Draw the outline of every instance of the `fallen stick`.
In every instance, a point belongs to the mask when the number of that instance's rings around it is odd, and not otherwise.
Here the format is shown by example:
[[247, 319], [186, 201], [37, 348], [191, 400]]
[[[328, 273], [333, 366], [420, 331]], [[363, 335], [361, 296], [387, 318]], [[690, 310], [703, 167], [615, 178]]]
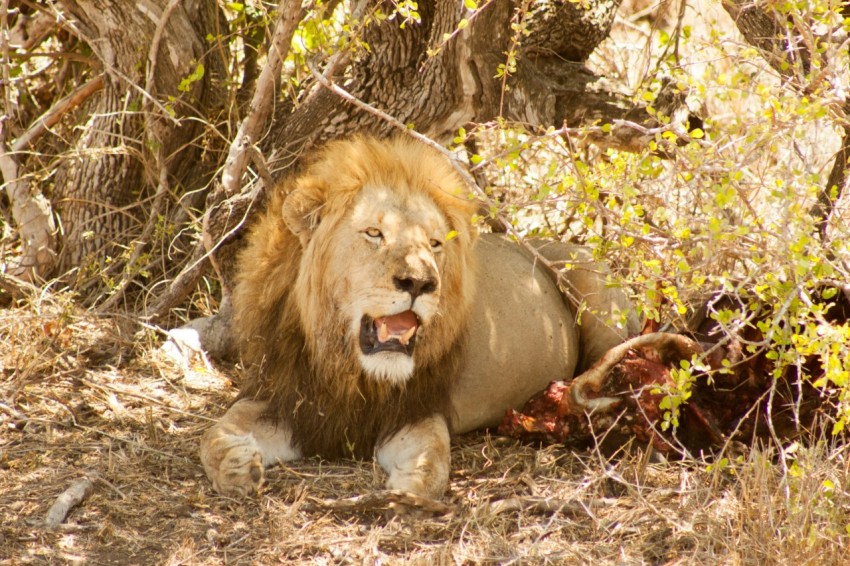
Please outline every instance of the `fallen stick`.
[[93, 484], [88, 478], [84, 478], [74, 483], [58, 497], [51, 507], [46, 516], [45, 521], [45, 527], [51, 529], [57, 528], [65, 519], [72, 508], [79, 504], [90, 495], [93, 489]]
[[587, 504], [581, 501], [539, 497], [514, 497], [496, 501], [490, 502], [490, 513], [497, 515], [503, 513], [516, 511], [533, 514], [561, 514], [569, 516], [585, 515], [594, 518]]
[[312, 498], [314, 504], [306, 506], [308, 509], [313, 507], [323, 509], [346, 512], [360, 512], [384, 510], [399, 506], [427, 512], [437, 515], [447, 515], [453, 511], [453, 507], [432, 499], [397, 490], [385, 490], [341, 500], [321, 500]]

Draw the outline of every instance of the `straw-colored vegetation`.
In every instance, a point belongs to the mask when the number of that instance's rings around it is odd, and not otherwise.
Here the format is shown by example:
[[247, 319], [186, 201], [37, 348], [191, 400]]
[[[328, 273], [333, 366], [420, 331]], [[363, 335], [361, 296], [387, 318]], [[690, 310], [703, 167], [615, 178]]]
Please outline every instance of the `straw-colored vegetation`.
[[[558, 446], [536, 447], [481, 433], [455, 439], [450, 487], [442, 506], [420, 507], [397, 504], [401, 512], [388, 511], [393, 496], [364, 498], [382, 485], [381, 472], [370, 463], [307, 460], [272, 469], [265, 489], [246, 500], [225, 498], [213, 493], [197, 458], [198, 437], [234, 393], [235, 373], [193, 364], [187, 368], [161, 358], [149, 336], [125, 334], [120, 321], [96, 320], [55, 297], [2, 312], [0, 413], [2, 448], [0, 462], [0, 564], [80, 563], [85, 564], [352, 563], [746, 563], [840, 564], [844, 561], [850, 521], [848, 449], [822, 442], [778, 452], [758, 447], [720, 467], [697, 461], [658, 463], [638, 449], [610, 459], [592, 450], [576, 453]], [[56, 530], [41, 525], [55, 499], [81, 477], [92, 480], [93, 491]]]
[[[822, 430], [779, 445], [730, 446], [722, 453], [666, 462], [635, 444], [614, 455], [524, 444], [484, 432], [454, 438], [449, 492], [440, 503], [380, 491], [382, 471], [370, 462], [306, 460], [272, 468], [262, 492], [246, 500], [214, 494], [197, 457], [200, 436], [237, 393], [240, 367], [196, 357], [177, 362], [162, 351], [165, 323], [144, 322], [144, 310], [191, 259], [186, 233], [199, 234], [201, 216], [192, 197], [145, 201], [145, 207], [169, 213], [132, 228], [147, 235], [148, 247], [127, 247], [95, 268], [85, 263], [47, 284], [14, 283], [16, 295], [0, 296], [0, 564], [438, 563], [675, 564], [844, 564], [850, 547], [850, 452], [843, 429], [850, 416], [850, 324], [828, 320], [811, 296], [824, 285], [850, 294], [850, 212], [845, 176], [833, 192], [828, 215], [818, 206], [839, 149], [847, 141], [848, 27], [841, 2], [762, 2], [787, 14], [788, 33], [799, 33], [811, 51], [811, 62], [784, 75], [747, 42], [718, 2], [662, 2], [661, 11], [642, 10], [644, 3], [626, 1], [609, 37], [591, 57], [589, 66], [651, 109], [662, 86], [672, 84], [704, 124], [684, 133], [659, 125], [642, 151], [623, 152], [592, 143], [609, 132], [606, 126], [547, 131], [499, 121], [467, 126], [452, 144], [493, 197], [492, 214], [511, 221], [517, 233], [585, 242], [613, 266], [618, 283], [628, 286], [641, 313], [666, 328], [678, 330], [707, 297], [719, 292], [753, 298], [767, 309], [759, 327], [766, 339], [752, 347], [782, 368], [797, 368], [835, 403]], [[305, 19], [285, 66], [294, 98], [311, 77], [305, 57], [335, 52], [341, 26], [328, 15], [326, 20]], [[221, 289], [210, 271], [167, 321], [172, 324], [217, 311]], [[45, 517], [59, 496], [83, 478], [93, 484], [57, 528], [45, 528]], [[64, 141], [29, 158], [30, 180], [48, 193], [53, 171], [50, 151], [64, 151]], [[2, 264], [21, 250], [2, 200]], [[208, 125], [203, 157], [223, 163], [223, 133]], [[686, 399], [693, 375], [682, 367], [669, 407]], [[747, 312], [722, 311], [713, 316], [726, 329], [747, 324]], [[35, 57], [15, 68], [40, 85]], [[54, 125], [59, 138], [72, 138], [73, 119]], [[142, 151], [138, 139], [115, 152]], [[228, 17], [247, 18], [234, 2]], [[660, 426], [676, 426], [673, 409]], [[96, 314], [85, 305], [102, 305], [119, 296]], [[250, 14], [269, 25], [264, 9]], [[416, 3], [397, 2], [399, 15]], [[188, 74], [185, 87], [203, 78]], [[510, 62], [493, 73], [510, 73]]]

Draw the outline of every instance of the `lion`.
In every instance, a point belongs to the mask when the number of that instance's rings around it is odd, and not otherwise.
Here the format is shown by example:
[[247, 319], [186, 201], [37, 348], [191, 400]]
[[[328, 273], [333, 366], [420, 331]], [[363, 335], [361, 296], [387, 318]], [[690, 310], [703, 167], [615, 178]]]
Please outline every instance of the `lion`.
[[[387, 473], [386, 488], [438, 499], [447, 488], [450, 468], [450, 432], [461, 433], [497, 424], [508, 408], [516, 408], [555, 379], [566, 379], [637, 329], [623, 292], [605, 285], [604, 267], [594, 264], [588, 251], [563, 245], [540, 244], [540, 255], [561, 263], [569, 261], [571, 294], [583, 297], [580, 318], [549, 273], [528, 250], [496, 234], [478, 234], [472, 221], [476, 208], [458, 174], [439, 152], [407, 138], [384, 140], [361, 136], [328, 143], [298, 177], [275, 187], [267, 209], [248, 234], [233, 291], [234, 330], [248, 375], [233, 406], [201, 439], [201, 460], [215, 490], [224, 494], [245, 495], [258, 489], [270, 464], [308, 456], [374, 458]], [[624, 321], [621, 330], [605, 323], [613, 314]]]

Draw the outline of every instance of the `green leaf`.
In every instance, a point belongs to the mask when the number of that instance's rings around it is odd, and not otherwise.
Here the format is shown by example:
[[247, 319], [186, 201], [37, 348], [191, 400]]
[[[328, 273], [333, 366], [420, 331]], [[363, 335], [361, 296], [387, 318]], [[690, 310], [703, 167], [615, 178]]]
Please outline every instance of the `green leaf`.
[[188, 76], [182, 80], [178, 86], [178, 90], [181, 92], [187, 92], [191, 89], [192, 84], [200, 80], [204, 77], [205, 71], [204, 65], [201, 63], [199, 61], [194, 71]]

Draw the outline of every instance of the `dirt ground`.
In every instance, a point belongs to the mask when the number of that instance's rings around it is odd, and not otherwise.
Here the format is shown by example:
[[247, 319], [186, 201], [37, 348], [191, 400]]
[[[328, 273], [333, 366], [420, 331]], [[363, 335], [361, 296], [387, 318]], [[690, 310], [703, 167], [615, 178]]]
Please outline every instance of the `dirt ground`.
[[[132, 333], [122, 318], [96, 319], [70, 306], [70, 301], [52, 300], [29, 306], [0, 310], [0, 564], [267, 564], [288, 563], [347, 564], [513, 564], [751, 564], [758, 563], [841, 564], [850, 540], [850, 468], [847, 448], [821, 443], [789, 446], [780, 456], [772, 449], [754, 450], [717, 462], [656, 462], [638, 449], [608, 460], [593, 450], [574, 452], [560, 446], [528, 446], [482, 432], [454, 439], [450, 487], [442, 503], [422, 504], [380, 490], [383, 473], [370, 462], [307, 460], [273, 468], [261, 493], [243, 501], [214, 494], [196, 455], [201, 434], [235, 396], [238, 368], [207, 368], [200, 359], [188, 367], [168, 361], [158, 350], [160, 336], [153, 330]], [[75, 483], [86, 478], [93, 482], [91, 492], [56, 529], [44, 527], [45, 516], [56, 498]]]

